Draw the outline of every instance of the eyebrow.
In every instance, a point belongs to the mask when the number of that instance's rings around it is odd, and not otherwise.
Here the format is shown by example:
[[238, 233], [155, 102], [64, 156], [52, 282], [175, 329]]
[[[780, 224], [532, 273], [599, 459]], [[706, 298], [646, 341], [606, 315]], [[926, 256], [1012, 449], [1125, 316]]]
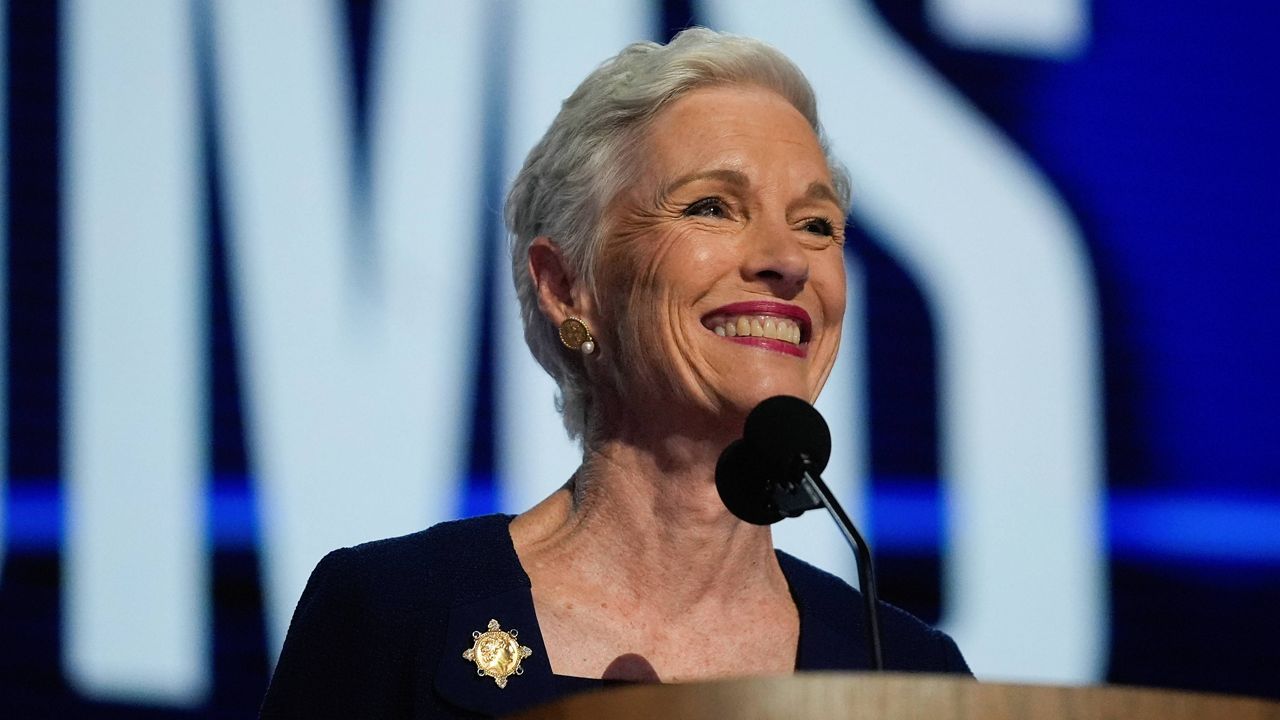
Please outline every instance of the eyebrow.
[[[690, 173], [675, 179], [664, 188], [663, 196], [668, 196], [673, 192], [686, 185], [701, 180], [718, 180], [739, 189], [750, 187], [750, 181], [746, 174], [736, 170], [728, 169], [712, 169]], [[843, 204], [830, 184], [820, 181], [813, 181], [808, 186], [803, 196], [803, 200], [818, 201], [828, 201], [840, 208]]]
[[829, 201], [838, 207], [842, 207], [842, 203], [834, 190], [829, 183], [818, 181], [810, 183], [803, 197], [808, 200], [824, 200]]
[[711, 179], [720, 181], [737, 188], [749, 188], [750, 182], [747, 176], [740, 171], [729, 169], [711, 169], [687, 174], [676, 179], [667, 185], [664, 189], [663, 195], [669, 195], [676, 190], [684, 186], [697, 181]]

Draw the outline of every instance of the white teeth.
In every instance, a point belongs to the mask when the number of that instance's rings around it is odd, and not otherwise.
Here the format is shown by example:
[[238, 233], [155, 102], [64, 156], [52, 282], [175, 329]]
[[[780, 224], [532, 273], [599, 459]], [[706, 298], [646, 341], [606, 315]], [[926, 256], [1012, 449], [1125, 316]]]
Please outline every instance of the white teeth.
[[797, 345], [801, 343], [802, 333], [799, 324], [792, 320], [767, 316], [740, 316], [736, 318], [726, 318], [712, 328], [717, 335], [723, 337], [759, 337], [780, 340]]

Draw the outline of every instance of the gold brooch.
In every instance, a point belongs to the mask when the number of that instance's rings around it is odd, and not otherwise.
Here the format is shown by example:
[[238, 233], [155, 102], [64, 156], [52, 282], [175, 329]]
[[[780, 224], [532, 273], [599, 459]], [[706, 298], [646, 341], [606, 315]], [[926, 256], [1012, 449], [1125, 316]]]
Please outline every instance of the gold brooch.
[[476, 664], [477, 675], [492, 677], [499, 688], [505, 688], [509, 675], [522, 675], [521, 661], [533, 653], [529, 647], [518, 644], [516, 630], [502, 631], [497, 619], [491, 619], [488, 624], [487, 632], [474, 631], [472, 635], [474, 642], [472, 647], [463, 652], [463, 658]]

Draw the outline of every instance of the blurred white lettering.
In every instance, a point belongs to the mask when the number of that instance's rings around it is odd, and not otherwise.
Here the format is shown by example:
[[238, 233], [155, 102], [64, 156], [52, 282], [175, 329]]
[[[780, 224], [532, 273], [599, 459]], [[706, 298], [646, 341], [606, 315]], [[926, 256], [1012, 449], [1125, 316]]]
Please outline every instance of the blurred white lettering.
[[209, 689], [210, 614], [208, 557], [204, 541], [205, 411], [204, 273], [201, 244], [200, 176], [191, 3], [162, 0], [80, 0], [66, 4], [63, 155], [68, 169], [65, 202], [66, 382], [63, 424], [67, 524], [64, 551], [64, 662], [69, 680], [88, 696], [190, 705], [202, 702]]
[[945, 623], [981, 677], [1056, 682], [1089, 682], [1102, 677], [1107, 630], [1105, 554], [1103, 548], [1097, 313], [1083, 241], [1068, 209], [1018, 149], [887, 29], [870, 2], [812, 2], [802, 14], [777, 3], [704, 0], [714, 26], [773, 42], [801, 66], [815, 86], [834, 146], [849, 165], [860, 194], [853, 211], [919, 283], [937, 322], [943, 474], [947, 503]]
[[1082, 51], [1089, 37], [1088, 0], [928, 0], [925, 5], [926, 15], [935, 31], [961, 47], [1054, 57], [1071, 57]]
[[[208, 10], [232, 304], [260, 510], [268, 640], [275, 654], [311, 567], [331, 548], [415, 530], [456, 515], [472, 416], [482, 248], [505, 238], [483, 234], [485, 163], [499, 162], [508, 182], [565, 97], [588, 70], [626, 43], [653, 35], [655, 3], [466, 3], [386, 0], [378, 5], [370, 51], [368, 173], [361, 172], [340, 7], [331, 3], [68, 0], [65, 11], [66, 414], [67, 524], [64, 647], [68, 676], [93, 698], [192, 705], [205, 697], [211, 684], [208, 550], [205, 546], [205, 361], [201, 181], [193, 7]], [[817, 1], [801, 15], [777, 3], [704, 1], [713, 25], [769, 40], [794, 58], [815, 83], [832, 139], [855, 175], [858, 217], [921, 285], [937, 322], [949, 531], [946, 553], [947, 621], [977, 672], [986, 677], [1073, 682], [1100, 678], [1106, 617], [1101, 541], [1098, 356], [1092, 289], [1078, 231], [1051, 187], [1006, 139], [883, 27], [869, 2]], [[524, 349], [504, 252], [497, 254], [494, 348], [497, 460], [506, 509], [523, 510], [562, 482], [578, 463], [551, 405], [553, 386]], [[867, 471], [862, 273], [850, 267], [844, 350], [820, 403], [839, 441], [827, 476], [842, 497], [862, 499]], [[841, 538], [820, 515], [780, 526], [778, 544], [849, 579], [854, 572]], [[1072, 31], [1063, 1], [1007, 33], [1051, 49]], [[486, 93], [506, 92], [500, 158], [485, 157]], [[933, 0], [933, 12], [974, 19], [977, 5]], [[507, 53], [497, 89], [484, 72], [494, 50]], [[4, 504], [0, 502], [0, 568], [4, 558]], [[509, 45], [494, 45], [494, 32], [508, 32]]]
[[469, 439], [475, 329], [482, 304], [477, 292], [482, 145], [479, 118], [486, 88], [478, 81], [488, 3], [429, 3], [401, 0], [380, 4], [372, 42], [370, 101], [370, 186], [356, 184], [352, 84], [344, 69], [339, 7], [330, 3], [263, 3], [255, 0], [212, 2], [222, 163], [229, 211], [228, 242], [235, 315], [246, 387], [247, 426], [254, 452], [264, 534], [264, 575], [270, 648], [276, 653], [310, 569], [328, 549], [407, 532], [453, 517]]

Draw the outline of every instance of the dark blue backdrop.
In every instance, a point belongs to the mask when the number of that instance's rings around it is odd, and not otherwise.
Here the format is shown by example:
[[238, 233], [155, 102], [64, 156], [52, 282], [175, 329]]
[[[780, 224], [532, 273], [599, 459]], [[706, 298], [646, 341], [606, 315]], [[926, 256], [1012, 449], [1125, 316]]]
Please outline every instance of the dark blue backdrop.
[[[1102, 304], [1112, 610], [1109, 681], [1280, 696], [1280, 412], [1280, 284], [1280, 96], [1276, 84], [1278, 3], [1093, 2], [1089, 48], [1076, 60], [1046, 61], [956, 50], [927, 29], [920, 1], [881, 0], [877, 5], [896, 30], [1021, 146], [1061, 191], [1084, 226]], [[221, 242], [218, 197], [211, 195], [211, 422], [212, 498], [209, 528], [215, 547], [215, 696], [208, 707], [188, 713], [90, 703], [66, 687], [59, 661], [60, 431], [58, 4], [10, 2], [8, 12], [8, 358], [9, 556], [0, 581], [0, 715], [6, 717], [243, 716], [252, 712], [268, 678], [257, 567], [257, 523], [251, 507], [253, 459], [244, 442]], [[850, 243], [867, 265], [870, 329], [871, 351], [873, 511], [883, 585], [889, 598], [929, 619], [939, 613], [936, 408], [932, 385], [933, 337], [929, 314], [911, 281], [871, 240]], [[492, 472], [487, 378], [480, 378], [470, 511], [488, 510]], [[362, 84], [373, 3], [349, 2], [347, 7], [357, 82]], [[662, 35], [698, 19], [688, 3], [665, 2]]]

